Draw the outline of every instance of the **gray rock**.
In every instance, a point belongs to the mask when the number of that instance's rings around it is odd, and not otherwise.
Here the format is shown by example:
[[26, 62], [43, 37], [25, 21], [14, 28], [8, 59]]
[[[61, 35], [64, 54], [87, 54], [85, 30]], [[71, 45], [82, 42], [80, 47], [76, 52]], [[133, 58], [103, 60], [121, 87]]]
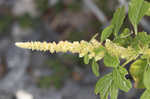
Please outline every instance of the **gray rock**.
[[37, 12], [36, 6], [34, 2], [34, 0], [16, 0], [16, 2], [13, 7], [12, 10], [12, 11], [16, 16], [20, 16], [26, 13], [28, 13], [33, 16], [34, 16], [34, 17], [38, 15], [38, 10]]
[[11, 44], [11, 40], [10, 39], [5, 37], [6, 38], [1, 38], [0, 41], [0, 54], [4, 54], [3, 55], [5, 54], [7, 50], [5, 49], [9, 49], [8, 48]]
[[78, 84], [74, 82], [73, 83], [70, 79], [70, 81], [67, 81], [63, 89], [62, 88], [63, 99], [98, 99], [97, 96], [94, 95], [94, 89], [93, 85], [85, 86], [81, 86]]
[[6, 58], [6, 62], [8, 67], [8, 71], [9, 70], [7, 75], [0, 81], [0, 89], [8, 90], [10, 91], [12, 90], [13, 92], [16, 88], [17, 90], [18, 84], [21, 80], [22, 80], [25, 73], [27, 67], [29, 63], [29, 52], [26, 50], [21, 49], [14, 46], [10, 46], [7, 53]]
[[12, 93], [7, 92], [0, 90], [0, 99], [16, 99], [14, 94]]
[[39, 88], [34, 84], [36, 83], [31, 83], [31, 79], [30, 81], [31, 78], [25, 81], [23, 82], [25, 82], [23, 87], [18, 90], [23, 90], [29, 93], [33, 96], [34, 99], [62, 99], [62, 95], [61, 92], [57, 91], [56, 89], [51, 87], [52, 88], [43, 89], [45, 88]]

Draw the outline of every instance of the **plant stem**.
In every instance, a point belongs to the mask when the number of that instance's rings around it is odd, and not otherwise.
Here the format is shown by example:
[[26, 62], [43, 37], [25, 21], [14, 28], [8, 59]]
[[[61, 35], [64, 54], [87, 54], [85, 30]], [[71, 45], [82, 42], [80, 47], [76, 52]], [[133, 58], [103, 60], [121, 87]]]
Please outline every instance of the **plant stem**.
[[136, 36], [137, 34], [138, 31], [137, 30], [137, 25], [134, 25], [134, 31]]
[[121, 65], [123, 67], [127, 65], [127, 64], [133, 60], [133, 58], [131, 58], [125, 62]]
[[139, 55], [132, 57], [121, 65], [123, 67], [127, 65], [127, 64], [133, 60], [135, 60]]

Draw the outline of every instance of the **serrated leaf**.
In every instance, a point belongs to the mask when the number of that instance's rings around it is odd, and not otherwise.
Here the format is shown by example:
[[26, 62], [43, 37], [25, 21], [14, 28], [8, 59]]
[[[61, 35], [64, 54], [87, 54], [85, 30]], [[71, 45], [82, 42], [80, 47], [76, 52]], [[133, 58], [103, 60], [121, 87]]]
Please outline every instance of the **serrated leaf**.
[[95, 92], [96, 94], [100, 93], [100, 98], [103, 99], [108, 99], [108, 95], [110, 94], [111, 99], [117, 99], [118, 93], [118, 88], [115, 84], [113, 80], [112, 73], [110, 73], [106, 75], [103, 77], [99, 79], [101, 80], [98, 80], [97, 84], [96, 82]]
[[84, 62], [85, 64], [89, 64], [89, 59], [88, 54], [84, 56]]
[[114, 14], [113, 17], [111, 24], [114, 26], [114, 31], [113, 32], [115, 36], [117, 36], [120, 29], [122, 25], [125, 18], [125, 7], [120, 7], [122, 8], [118, 8]]
[[110, 98], [113, 99], [117, 99], [119, 90], [118, 91], [118, 87], [114, 84], [114, 81], [110, 89]]
[[99, 80], [98, 81], [96, 84], [95, 90], [95, 94], [101, 93], [100, 94], [101, 99], [108, 99], [108, 96], [109, 92], [112, 82], [112, 74], [110, 74], [112, 73], [108, 74], [103, 77]]
[[144, 71], [147, 65], [147, 60], [141, 59], [136, 60], [134, 63], [132, 63], [129, 69], [130, 73], [132, 77], [135, 82], [134, 83], [134, 87], [137, 88], [145, 88], [144, 84], [143, 83], [143, 77]]
[[132, 88], [132, 84], [131, 83], [128, 79], [125, 78], [125, 75], [128, 74], [127, 70], [125, 68], [121, 67], [114, 69], [113, 74], [113, 78], [114, 82], [118, 87], [119, 88], [124, 91], [127, 92], [131, 89], [129, 88]]
[[103, 42], [105, 40], [112, 34], [113, 30], [113, 25], [111, 25], [107, 27], [102, 31], [101, 38], [101, 42]]
[[144, 0], [131, 0], [131, 1], [129, 5], [129, 18], [133, 26], [134, 26], [135, 32], [137, 35], [137, 26], [142, 17], [144, 16], [147, 11], [149, 7], [150, 6], [147, 6], [144, 2]]
[[[96, 93], [94, 94], [97, 94], [104, 90], [105, 88], [105, 86], [109, 85], [108, 86], [111, 84], [112, 80], [112, 74], [110, 73], [111, 74], [107, 74], [103, 77], [98, 80], [96, 84], [94, 92]], [[105, 92], [106, 91], [104, 91], [104, 92]]]
[[94, 74], [98, 77], [100, 75], [99, 72], [99, 66], [93, 58], [92, 65], [92, 70]]
[[104, 62], [105, 66], [110, 67], [117, 67], [120, 63], [119, 59], [118, 58], [118, 57], [110, 55], [111, 54], [107, 53], [104, 55]]
[[150, 90], [150, 67], [149, 64], [145, 70], [144, 75], [144, 80], [143, 81], [146, 88]]
[[140, 98], [141, 99], [150, 99], [150, 90], [147, 89], [147, 91], [146, 89]]

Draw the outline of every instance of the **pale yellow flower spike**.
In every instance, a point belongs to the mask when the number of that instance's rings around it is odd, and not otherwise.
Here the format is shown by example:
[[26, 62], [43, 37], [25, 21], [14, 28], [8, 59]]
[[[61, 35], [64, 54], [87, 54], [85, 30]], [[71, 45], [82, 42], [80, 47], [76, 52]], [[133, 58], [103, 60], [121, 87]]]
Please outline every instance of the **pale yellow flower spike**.
[[83, 57], [87, 54], [89, 54], [90, 58], [90, 59], [96, 56], [95, 55], [94, 53], [93, 55], [93, 50], [96, 48], [100, 47], [101, 45], [102, 44], [95, 39], [94, 39], [89, 42], [83, 40], [79, 42], [77, 41], [71, 42], [73, 43], [66, 41], [61, 41], [56, 44], [55, 42], [50, 43], [44, 42], [19, 42], [15, 43], [15, 45], [21, 48], [29, 49], [33, 50], [46, 51], [50, 51], [50, 53], [59, 52], [69, 52], [67, 51], [74, 53], [79, 53], [80, 58], [81, 57]]
[[[79, 42], [79, 41], [70, 42], [68, 41], [61, 41], [56, 44], [55, 42], [49, 42], [51, 43], [43, 42], [19, 42], [15, 43], [15, 45], [21, 48], [29, 49], [33, 50], [42, 51], [49, 51], [51, 53], [58, 52], [62, 52], [66, 53], [64, 52], [78, 53], [79, 55], [79, 57], [85, 57], [83, 56], [88, 55], [89, 59], [95, 58], [96, 62], [97, 61], [103, 58], [104, 56], [104, 52], [102, 52], [95, 54], [94, 49], [98, 48], [103, 45], [95, 39], [93, 39], [89, 42], [83, 40]], [[114, 43], [107, 39], [105, 45], [106, 50], [112, 55], [118, 56], [120, 58], [125, 59], [129, 59], [134, 56], [136, 55], [134, 50], [130, 47], [126, 48], [120, 46]]]
[[108, 39], [107, 38], [105, 45], [105, 46], [109, 53], [115, 56], [117, 56], [123, 59], [130, 59], [132, 57], [136, 57], [136, 51], [132, 48], [131, 47], [125, 48], [114, 43]]

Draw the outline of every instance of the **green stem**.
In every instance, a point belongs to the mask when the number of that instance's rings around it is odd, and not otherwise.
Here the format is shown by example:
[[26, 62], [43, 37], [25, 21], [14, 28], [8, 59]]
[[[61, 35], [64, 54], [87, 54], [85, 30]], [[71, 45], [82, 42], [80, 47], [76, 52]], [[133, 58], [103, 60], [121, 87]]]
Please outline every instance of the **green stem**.
[[135, 60], [138, 56], [139, 55], [132, 57], [121, 65], [123, 67], [127, 65], [127, 64], [133, 60]]
[[138, 31], [137, 30], [137, 25], [134, 25], [134, 31], [136, 36], [137, 34]]
[[127, 64], [133, 60], [133, 58], [131, 58], [125, 62], [121, 65], [123, 67], [127, 65]]

